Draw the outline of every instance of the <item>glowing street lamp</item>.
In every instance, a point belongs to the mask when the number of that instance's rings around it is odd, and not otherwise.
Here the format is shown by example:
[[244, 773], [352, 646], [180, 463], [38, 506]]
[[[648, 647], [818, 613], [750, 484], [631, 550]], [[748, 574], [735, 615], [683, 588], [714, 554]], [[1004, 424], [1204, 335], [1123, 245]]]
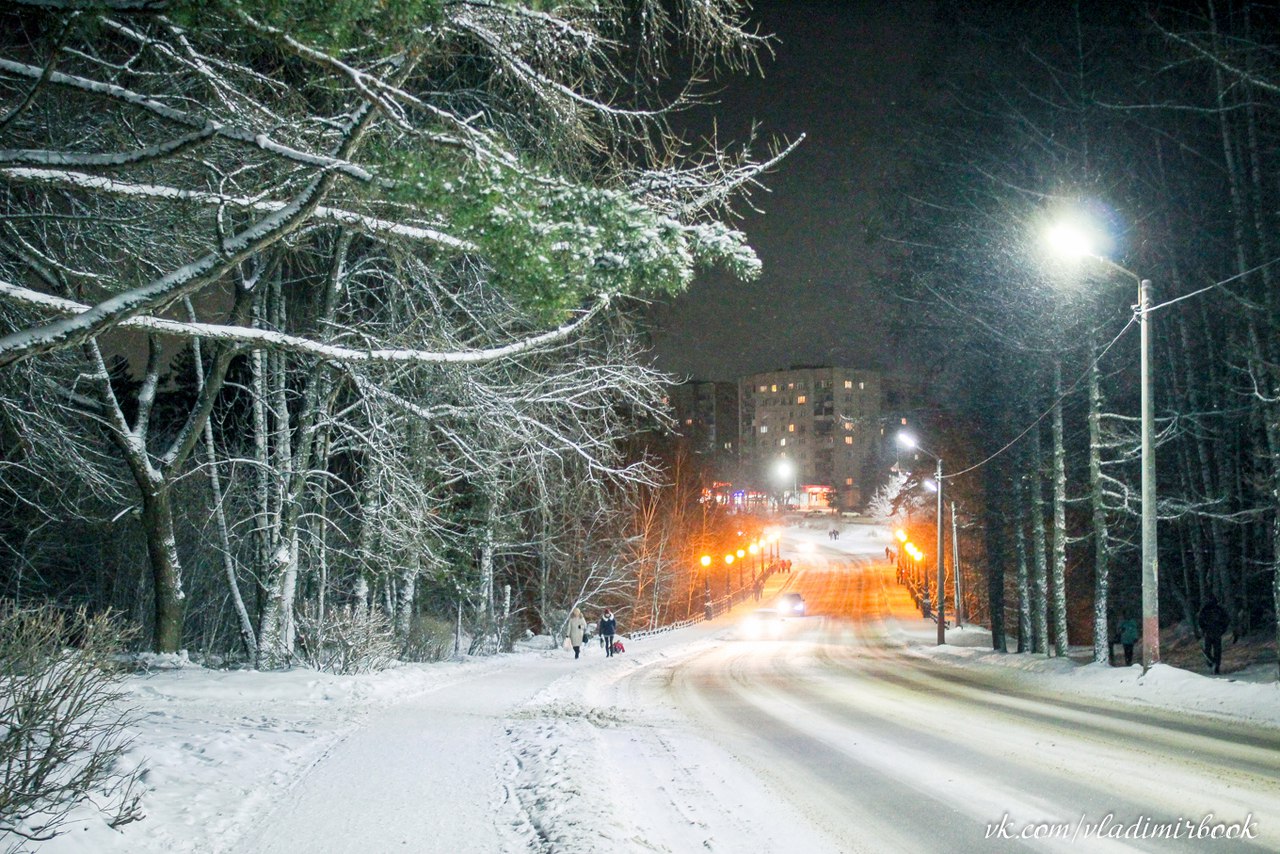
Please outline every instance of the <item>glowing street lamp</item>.
[[935, 479], [937, 500], [936, 509], [937, 546], [936, 558], [937, 568], [936, 590], [937, 608], [937, 645], [945, 644], [945, 573], [944, 550], [943, 513], [943, 462], [941, 457], [922, 447], [914, 437], [904, 431], [897, 435], [899, 443], [908, 448], [919, 451], [933, 458], [936, 463]]
[[1045, 236], [1048, 243], [1058, 254], [1074, 258], [1089, 258], [1134, 280], [1138, 287], [1137, 313], [1140, 327], [1141, 486], [1141, 578], [1142, 620], [1141, 657], [1144, 672], [1159, 660], [1159, 627], [1158, 568], [1153, 399], [1150, 368], [1151, 358], [1150, 324], [1151, 300], [1151, 282], [1099, 253], [1099, 240], [1095, 229], [1080, 220], [1058, 222], [1048, 229]]
[[789, 493], [796, 502], [798, 507], [798, 501], [797, 470], [795, 464], [788, 458], [782, 457], [774, 464], [774, 473], [777, 479], [785, 486], [788, 480], [791, 482], [792, 489]]

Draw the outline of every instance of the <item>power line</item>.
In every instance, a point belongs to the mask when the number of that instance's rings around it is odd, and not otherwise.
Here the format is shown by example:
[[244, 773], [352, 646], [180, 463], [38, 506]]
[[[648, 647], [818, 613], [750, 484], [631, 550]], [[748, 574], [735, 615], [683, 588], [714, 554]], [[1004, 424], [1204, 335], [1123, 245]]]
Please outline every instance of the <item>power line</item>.
[[1136, 314], [1129, 318], [1126, 324], [1086, 368], [1076, 380], [1024, 429], [1004, 446], [982, 461], [960, 471], [944, 475], [944, 479], [954, 479], [985, 466], [1010, 449], [1049, 415], [1058, 404], [1077, 389], [1081, 383], [1097, 365], [1110, 349], [1116, 344], [1129, 328], [1135, 324], [1137, 318]]

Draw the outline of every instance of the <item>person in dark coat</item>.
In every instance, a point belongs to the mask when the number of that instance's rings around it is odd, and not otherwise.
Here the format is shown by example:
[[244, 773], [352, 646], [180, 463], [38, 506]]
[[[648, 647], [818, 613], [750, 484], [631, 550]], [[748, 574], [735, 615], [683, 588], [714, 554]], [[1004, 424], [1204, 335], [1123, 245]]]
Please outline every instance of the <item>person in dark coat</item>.
[[604, 643], [607, 657], [612, 657], [614, 653], [614, 636], [616, 632], [616, 618], [611, 610], [606, 610], [600, 619], [598, 626], [600, 635]]
[[1197, 616], [1197, 623], [1203, 635], [1204, 653], [1207, 661], [1211, 666], [1214, 674], [1219, 674], [1222, 656], [1222, 636], [1230, 629], [1230, 618], [1227, 611], [1219, 604], [1215, 594], [1209, 593]]
[[1123, 647], [1126, 667], [1131, 666], [1133, 662], [1134, 647], [1141, 635], [1140, 627], [1138, 621], [1129, 615], [1120, 621], [1118, 628], [1118, 639]]

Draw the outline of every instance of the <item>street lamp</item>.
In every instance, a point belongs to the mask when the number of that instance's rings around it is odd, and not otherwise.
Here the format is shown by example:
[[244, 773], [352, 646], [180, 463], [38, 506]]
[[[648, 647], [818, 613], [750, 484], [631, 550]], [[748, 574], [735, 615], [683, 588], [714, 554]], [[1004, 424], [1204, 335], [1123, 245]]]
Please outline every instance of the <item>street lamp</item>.
[[706, 620], [711, 620], [713, 616], [713, 612], [712, 597], [710, 585], [710, 566], [712, 562], [711, 556], [703, 554], [700, 559], [700, 563], [704, 569], [704, 614]]
[[935, 474], [937, 499], [936, 512], [937, 542], [936, 560], [937, 568], [936, 589], [937, 609], [937, 645], [945, 644], [945, 578], [943, 518], [943, 462], [941, 457], [922, 447], [913, 436], [904, 432], [898, 434], [898, 442], [908, 448], [919, 451], [933, 458], [937, 464]]
[[798, 498], [796, 494], [798, 490], [796, 478], [797, 476], [796, 466], [790, 459], [783, 457], [776, 462], [774, 468], [774, 472], [777, 478], [785, 485], [789, 479], [792, 485], [792, 490], [790, 494], [796, 501], [798, 507]]
[[1150, 327], [1151, 295], [1152, 282], [1096, 252], [1097, 242], [1087, 229], [1076, 223], [1062, 222], [1051, 227], [1046, 235], [1048, 242], [1060, 254], [1076, 258], [1087, 257], [1134, 280], [1138, 287], [1138, 301], [1136, 307], [1140, 330], [1141, 510], [1141, 580], [1142, 620], [1141, 657], [1144, 672], [1159, 661], [1159, 621], [1157, 533], [1153, 398], [1150, 369], [1151, 355]]

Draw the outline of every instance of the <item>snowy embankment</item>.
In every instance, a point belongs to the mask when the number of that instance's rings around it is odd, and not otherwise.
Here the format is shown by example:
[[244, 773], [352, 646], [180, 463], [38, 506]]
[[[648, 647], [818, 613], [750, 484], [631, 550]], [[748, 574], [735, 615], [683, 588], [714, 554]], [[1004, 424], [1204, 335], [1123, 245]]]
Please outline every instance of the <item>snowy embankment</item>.
[[[747, 781], [716, 776], [729, 767], [707, 742], [672, 719], [670, 708], [645, 703], [634, 675], [658, 670], [719, 645], [733, 623], [731, 617], [628, 643], [626, 654], [608, 659], [593, 641], [576, 662], [569, 651], [533, 644], [511, 655], [427, 665], [411, 665], [374, 675], [340, 677], [299, 670], [271, 674], [186, 667], [130, 677], [125, 685], [142, 718], [130, 758], [147, 766], [144, 820], [115, 831], [84, 809], [65, 835], [40, 847], [41, 853], [192, 852], [494, 851], [681, 850], [705, 826], [716, 827], [716, 850], [748, 850], [752, 816], [782, 819]], [[1190, 711], [1280, 727], [1280, 686], [1217, 679], [1161, 665], [1143, 677], [1140, 667], [1115, 668], [1036, 656], [995, 654], [980, 628], [952, 629], [946, 647], [934, 647], [932, 625], [904, 613], [891, 629], [907, 650], [941, 664], [999, 673], [1002, 684], [1107, 698], [1118, 704]], [[817, 527], [791, 530], [783, 552], [802, 564], [807, 549], [873, 555], [885, 546], [881, 533], [848, 529], [837, 542]], [[638, 773], [649, 785], [632, 787]], [[333, 834], [335, 822], [349, 832]]]

